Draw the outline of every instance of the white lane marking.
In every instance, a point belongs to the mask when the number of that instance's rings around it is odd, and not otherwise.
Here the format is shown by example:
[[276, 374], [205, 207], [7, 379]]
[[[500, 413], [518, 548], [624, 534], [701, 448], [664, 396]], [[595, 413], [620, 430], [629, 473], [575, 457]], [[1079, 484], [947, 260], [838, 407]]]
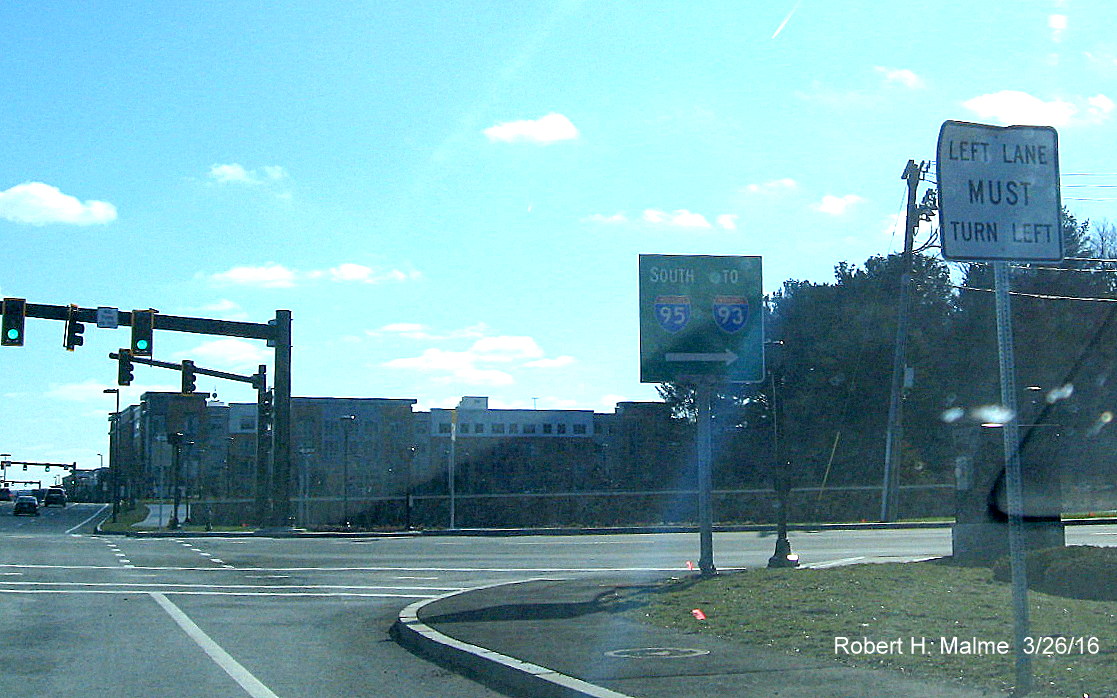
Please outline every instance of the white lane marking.
[[213, 584], [165, 583], [154, 582], [144, 583], [112, 582], [71, 582], [49, 581], [11, 581], [9, 582], [0, 582], [0, 585], [17, 586], [80, 587], [157, 587], [163, 589], [189, 589], [193, 588], [216, 589], [271, 589], [275, 590], [292, 589], [337, 589], [403, 591], [409, 590], [426, 591], [461, 591], [465, 587], [455, 586], [438, 587], [426, 586], [355, 585], [283, 585]]
[[[172, 590], [168, 590], [162, 593], [174, 595], [201, 595], [224, 596], [261, 597], [331, 597], [388, 598], [434, 598], [438, 595], [413, 593], [407, 594], [339, 592], [261, 592]], [[24, 594], [28, 595], [45, 594], [70, 594], [133, 595], [137, 593], [157, 593], [152, 591], [112, 589], [6, 589], [0, 588], [0, 594]]]
[[149, 592], [152, 597], [205, 653], [246, 691], [252, 698], [279, 698], [269, 689], [215, 642], [175, 605], [162, 594], [154, 592]]
[[64, 532], [67, 534], [71, 534], [85, 525], [104, 512], [109, 506], [108, 504], [104, 504], [100, 509], [88, 518], [77, 525]]
[[[474, 567], [376, 567], [372, 566], [358, 567], [247, 567], [235, 568], [243, 572], [423, 572], [434, 573], [457, 572], [505, 573], [513, 574], [532, 573], [565, 573], [630, 572], [661, 572], [670, 573], [688, 570], [682, 565], [666, 567], [578, 567], [558, 568], [552, 567], [532, 568]], [[0, 568], [37, 569], [119, 569], [112, 566], [80, 565], [57, 565], [0, 563]], [[147, 566], [136, 569], [179, 571], [202, 571], [223, 569], [218, 567], [195, 567]], [[726, 571], [747, 569], [733, 566], [724, 567], [718, 568]], [[234, 567], [226, 565], [227, 570]]]
[[852, 564], [859, 561], [867, 559], [863, 556], [858, 557], [854, 557], [838, 559], [804, 565], [802, 566], [810, 569], [822, 569]]
[[0, 576], [22, 576], [23, 574], [24, 573], [18, 572], [0, 572]]

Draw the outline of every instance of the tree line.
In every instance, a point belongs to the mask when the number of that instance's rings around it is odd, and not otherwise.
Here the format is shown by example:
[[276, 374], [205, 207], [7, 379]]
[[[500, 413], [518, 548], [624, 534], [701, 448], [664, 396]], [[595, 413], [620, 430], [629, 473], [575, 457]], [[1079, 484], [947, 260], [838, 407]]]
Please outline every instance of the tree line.
[[[776, 473], [795, 486], [878, 485], [882, 482], [903, 255], [871, 257], [861, 266], [840, 262], [829, 284], [790, 279], [765, 300], [767, 380], [720, 391], [715, 400], [715, 488], [769, 484]], [[1012, 264], [1010, 276], [1024, 470], [1043, 471], [1075, 489], [1089, 484], [1094, 492], [1104, 491], [1117, 472], [1117, 425], [1111, 424], [1117, 411], [1117, 302], [1117, 233], [1109, 223], [1093, 228], [1064, 209], [1062, 219], [1066, 258], [1058, 263]], [[953, 483], [959, 456], [995, 460], [996, 420], [1002, 419], [992, 266], [984, 263], [951, 263], [926, 252], [912, 254], [906, 378], [902, 395], [903, 427], [898, 476], [900, 485]], [[659, 391], [679, 418], [694, 419], [693, 393], [686, 385], [664, 384]]]

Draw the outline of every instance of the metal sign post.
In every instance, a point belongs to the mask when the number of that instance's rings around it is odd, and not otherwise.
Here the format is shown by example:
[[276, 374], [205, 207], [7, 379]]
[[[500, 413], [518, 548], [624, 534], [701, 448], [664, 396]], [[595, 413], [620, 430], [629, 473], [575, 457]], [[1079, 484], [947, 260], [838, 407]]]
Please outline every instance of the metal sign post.
[[698, 509], [700, 548], [699, 567], [701, 574], [705, 576], [717, 574], [713, 559], [712, 530], [712, 403], [713, 387], [710, 382], [700, 382], [696, 385], [697, 427], [697, 442], [696, 457], [698, 488]]
[[1010, 284], [1007, 262], [993, 262], [995, 277], [995, 293], [1001, 401], [1009, 417], [1002, 427], [1004, 448], [1009, 527], [1009, 543], [1014, 619], [1014, 638], [1016, 677], [1016, 691], [1021, 694], [1030, 691], [1032, 680], [1030, 656], [1024, 649], [1029, 627], [1029, 618], [1027, 602], [1027, 581], [1024, 549], [1022, 477], [1019, 450], [1019, 436], [1017, 420], [1017, 408], [1013, 334], [1009, 292]]

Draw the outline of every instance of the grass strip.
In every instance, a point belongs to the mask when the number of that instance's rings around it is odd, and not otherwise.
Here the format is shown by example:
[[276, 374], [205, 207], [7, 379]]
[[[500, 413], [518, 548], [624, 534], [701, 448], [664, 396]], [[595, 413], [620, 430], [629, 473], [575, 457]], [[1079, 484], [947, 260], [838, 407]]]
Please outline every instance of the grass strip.
[[[756, 569], [704, 579], [681, 579], [647, 598], [647, 604], [626, 612], [649, 623], [777, 649], [796, 655], [833, 659], [852, 666], [893, 669], [909, 675], [1004, 691], [1010, 690], [1015, 677], [1011, 585], [995, 581], [989, 568], [955, 566], [943, 560], [918, 563], [867, 564], [825, 569]], [[1117, 696], [1117, 602], [1071, 599], [1029, 591], [1030, 635], [1038, 639], [1038, 648], [1052, 651], [1032, 658], [1035, 695], [1074, 696]], [[853, 654], [836, 649], [841, 639], [886, 642], [883, 652]], [[962, 653], [976, 642], [992, 652], [980, 654]], [[1007, 653], [996, 652], [997, 642], [1007, 643]]]
[[137, 504], [133, 509], [125, 509], [121, 508], [118, 512], [117, 521], [112, 523], [111, 519], [111, 515], [101, 523], [100, 528], [103, 532], [118, 533], [122, 533], [131, 530], [133, 525], [142, 521], [148, 516], [148, 507], [143, 504]]

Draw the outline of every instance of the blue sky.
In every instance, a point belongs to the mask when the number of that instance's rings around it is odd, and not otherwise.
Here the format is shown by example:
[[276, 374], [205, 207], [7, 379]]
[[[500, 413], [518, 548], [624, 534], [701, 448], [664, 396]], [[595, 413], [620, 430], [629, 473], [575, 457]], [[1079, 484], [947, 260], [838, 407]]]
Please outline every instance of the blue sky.
[[[994, 124], [1049, 124], [1059, 129], [1064, 201], [1079, 218], [1112, 219], [1110, 190], [1080, 186], [1117, 184], [1113, 128], [1117, 73], [1112, 2], [1082, 0], [972, 3], [786, 2], [561, 2], [56, 3], [0, 6], [6, 36], [0, 56], [0, 235], [4, 248], [0, 293], [38, 303], [157, 309], [165, 313], [266, 322], [279, 307], [293, 311], [295, 395], [417, 398], [420, 408], [453, 406], [461, 395], [489, 395], [493, 406], [612, 410], [616, 400], [655, 399], [654, 386], [639, 384], [636, 256], [641, 253], [762, 255], [767, 292], [789, 278], [828, 281], [835, 263], [898, 251], [906, 160], [932, 160], [939, 126], [947, 118]], [[71, 353], [62, 350], [62, 323], [28, 320], [26, 347], [0, 349], [0, 450], [22, 460], [99, 464], [116, 369], [106, 354], [128, 343], [127, 330], [86, 329], [86, 345]], [[157, 333], [155, 357], [249, 374], [270, 356], [260, 342]], [[127, 403], [146, 390], [177, 389], [178, 374], [139, 366]], [[201, 378], [198, 386], [234, 402], [253, 398], [241, 386]]]

